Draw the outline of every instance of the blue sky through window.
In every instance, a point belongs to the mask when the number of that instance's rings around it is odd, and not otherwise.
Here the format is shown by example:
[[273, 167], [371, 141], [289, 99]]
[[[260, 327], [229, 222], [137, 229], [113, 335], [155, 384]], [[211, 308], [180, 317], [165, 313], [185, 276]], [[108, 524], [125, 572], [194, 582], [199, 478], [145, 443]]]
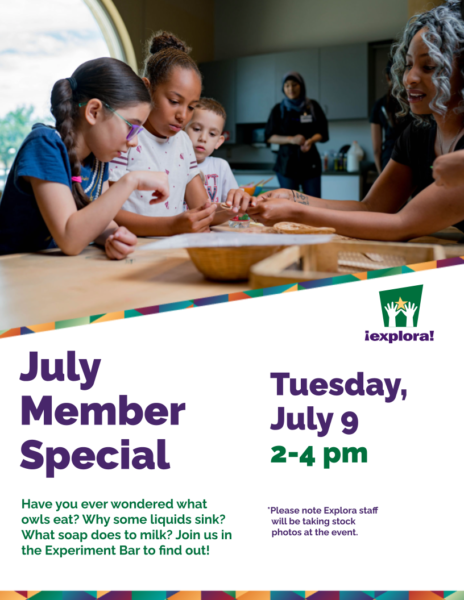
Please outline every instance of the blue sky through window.
[[77, 66], [88, 60], [102, 56], [109, 56], [108, 47], [97, 23], [83, 0], [1, 0], [0, 13], [0, 117], [21, 105], [34, 106], [34, 116], [39, 118], [50, 114], [49, 107], [51, 90], [56, 80], [70, 76]]

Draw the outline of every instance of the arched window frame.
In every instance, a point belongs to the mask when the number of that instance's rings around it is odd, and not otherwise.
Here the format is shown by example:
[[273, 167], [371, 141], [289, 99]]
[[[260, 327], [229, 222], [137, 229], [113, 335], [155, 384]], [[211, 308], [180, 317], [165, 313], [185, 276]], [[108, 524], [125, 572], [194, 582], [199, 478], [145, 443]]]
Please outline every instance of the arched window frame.
[[136, 73], [138, 70], [137, 61], [132, 43], [129, 34], [122, 18], [112, 0], [84, 0], [97, 22], [101, 30], [106, 42], [111, 56], [125, 62], [130, 65]]

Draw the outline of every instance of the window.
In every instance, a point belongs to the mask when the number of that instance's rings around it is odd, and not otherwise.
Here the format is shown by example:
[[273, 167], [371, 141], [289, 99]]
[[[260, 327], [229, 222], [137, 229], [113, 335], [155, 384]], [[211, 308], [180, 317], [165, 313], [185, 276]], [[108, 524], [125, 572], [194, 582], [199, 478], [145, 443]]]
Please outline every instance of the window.
[[54, 123], [50, 113], [50, 95], [53, 85], [58, 79], [70, 76], [77, 66], [88, 60], [103, 56], [112, 56], [129, 63], [136, 70], [135, 56], [127, 31], [111, 0], [48, 0], [41, 2], [34, 0], [12, 0], [2, 3], [0, 25], [0, 190], [5, 183], [7, 172], [22, 141], [30, 130], [31, 124], [38, 121]]
[[137, 72], [137, 63], [133, 47], [125, 25], [113, 3], [112, 0], [82, 0], [87, 4], [100, 27], [103, 34], [112, 57], [120, 59], [127, 63]]

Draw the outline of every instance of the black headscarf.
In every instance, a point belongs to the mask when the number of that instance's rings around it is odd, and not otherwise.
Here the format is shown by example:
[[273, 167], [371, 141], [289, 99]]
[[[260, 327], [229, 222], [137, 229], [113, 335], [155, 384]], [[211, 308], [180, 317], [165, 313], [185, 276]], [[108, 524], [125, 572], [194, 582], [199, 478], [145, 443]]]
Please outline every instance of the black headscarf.
[[[283, 119], [285, 110], [289, 111], [293, 110], [301, 114], [306, 110], [310, 110], [311, 104], [310, 99], [306, 97], [306, 89], [304, 80], [298, 72], [289, 72], [284, 75], [282, 82], [282, 91], [284, 94], [284, 98], [280, 105], [281, 116]], [[285, 82], [290, 79], [296, 81], [300, 86], [300, 96], [296, 99], [290, 99], [285, 95], [284, 88]]]

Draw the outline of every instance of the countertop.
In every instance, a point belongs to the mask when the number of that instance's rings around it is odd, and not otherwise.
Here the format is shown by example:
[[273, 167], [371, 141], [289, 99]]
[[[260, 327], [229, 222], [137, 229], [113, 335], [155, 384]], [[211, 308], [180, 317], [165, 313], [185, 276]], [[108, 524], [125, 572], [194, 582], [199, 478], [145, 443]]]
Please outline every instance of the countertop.
[[[276, 175], [275, 171], [273, 170], [272, 166], [266, 165], [260, 167], [260, 163], [253, 164], [253, 163], [246, 164], [241, 162], [239, 165], [232, 163], [230, 165], [234, 174], [254, 174], [254, 173], [266, 175]], [[326, 171], [322, 172], [322, 176], [338, 176], [342, 175], [349, 176], [360, 176], [362, 173], [359, 171], [354, 172], [340, 171]]]
[[322, 172], [322, 176], [360, 176], [363, 174], [359, 171], [351, 172], [337, 170], [339, 171], [328, 171]]
[[274, 173], [273, 169], [274, 167], [274, 163], [242, 163], [234, 162], [230, 161], [229, 164], [232, 170], [238, 172], [243, 171], [247, 172], [251, 171], [256, 172], [265, 172]]

